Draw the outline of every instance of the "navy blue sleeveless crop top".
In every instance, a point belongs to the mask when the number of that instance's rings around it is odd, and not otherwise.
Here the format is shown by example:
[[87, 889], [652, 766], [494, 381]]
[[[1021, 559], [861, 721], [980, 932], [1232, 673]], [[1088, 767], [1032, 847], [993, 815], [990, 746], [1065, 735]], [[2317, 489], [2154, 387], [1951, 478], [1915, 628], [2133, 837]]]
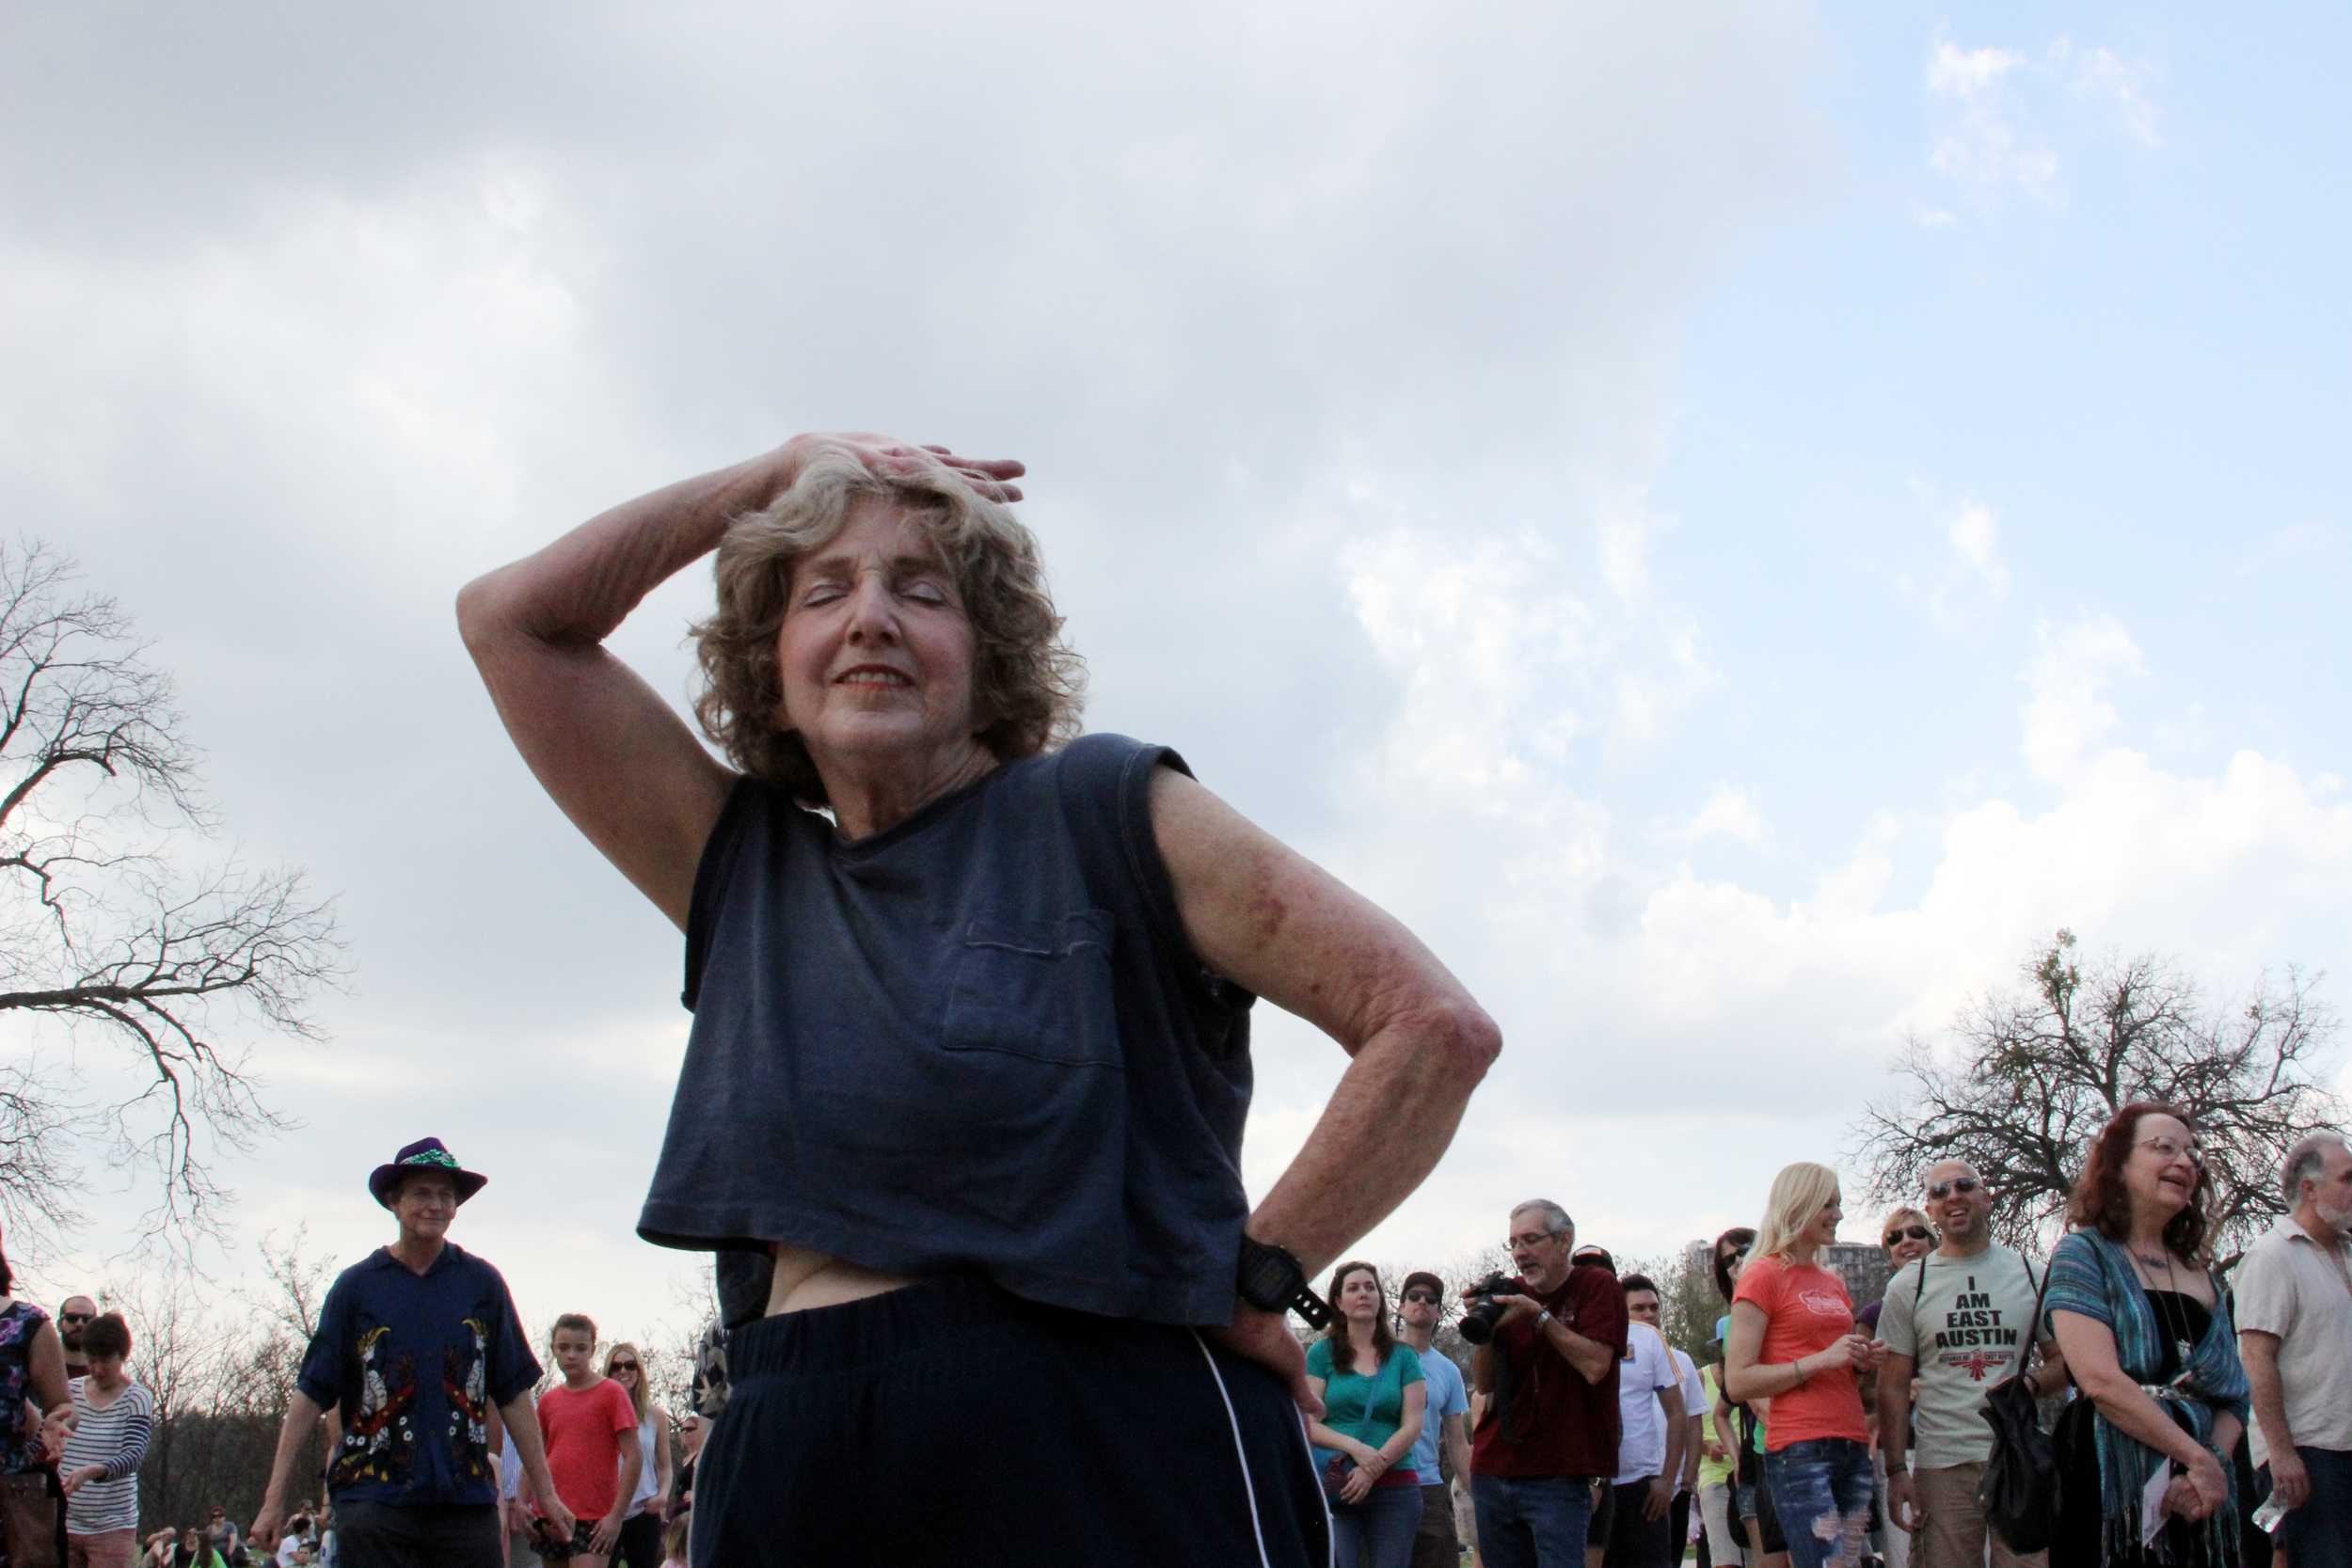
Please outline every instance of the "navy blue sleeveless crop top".
[[747, 778], [737, 784], [705, 849], [691, 897], [683, 1000], [694, 1018], [664, 1141], [638, 1231], [648, 1242], [687, 1248], [752, 1247], [782, 1240], [873, 1269], [912, 1275], [978, 1272], [1024, 1298], [1105, 1315], [1184, 1325], [1229, 1322], [1246, 1201], [1238, 1160], [1251, 1086], [1248, 992], [1208, 974], [1184, 936], [1150, 821], [1149, 792], [1155, 767], [1185, 768], [1174, 752], [1111, 735], [1089, 735], [1059, 752], [1006, 765], [882, 833], [852, 843], [777, 788]]

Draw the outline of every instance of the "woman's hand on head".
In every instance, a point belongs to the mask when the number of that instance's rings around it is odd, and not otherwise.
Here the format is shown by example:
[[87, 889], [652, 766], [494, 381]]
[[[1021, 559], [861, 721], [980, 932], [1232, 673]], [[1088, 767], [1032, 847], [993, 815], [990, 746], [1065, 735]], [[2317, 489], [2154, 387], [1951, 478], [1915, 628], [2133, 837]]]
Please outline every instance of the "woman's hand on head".
[[869, 466], [886, 474], [912, 475], [930, 469], [944, 469], [971, 490], [988, 499], [1009, 503], [1023, 499], [1022, 488], [1011, 482], [1026, 472], [1025, 465], [1013, 459], [976, 459], [960, 456], [946, 446], [904, 442], [889, 436], [868, 432], [838, 432], [798, 435], [779, 449], [781, 488], [788, 487], [812, 454], [829, 445], [849, 448]]

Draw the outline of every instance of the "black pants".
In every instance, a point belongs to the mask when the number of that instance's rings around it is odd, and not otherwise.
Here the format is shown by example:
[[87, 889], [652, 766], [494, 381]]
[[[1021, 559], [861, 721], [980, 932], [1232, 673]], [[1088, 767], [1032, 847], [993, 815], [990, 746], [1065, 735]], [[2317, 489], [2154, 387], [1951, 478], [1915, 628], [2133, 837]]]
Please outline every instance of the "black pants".
[[660, 1568], [663, 1559], [662, 1548], [663, 1522], [649, 1510], [626, 1519], [621, 1528], [615, 1560], [626, 1563], [627, 1568]]
[[1587, 1545], [1604, 1548], [1604, 1568], [1668, 1568], [1675, 1560], [1668, 1555], [1669, 1514], [1652, 1522], [1644, 1516], [1651, 1483], [1647, 1478], [1604, 1488], [1588, 1528]]
[[1033, 1568], [1048, 1563], [1119, 1563], [1124, 1568], [1318, 1568], [1329, 1560], [1328, 1520], [1299, 1413], [1271, 1371], [1214, 1346], [1193, 1330], [1100, 1318], [1025, 1303], [980, 1280], [958, 1278], [900, 1290], [848, 1305], [772, 1317], [734, 1331], [727, 1345], [731, 1395], [698, 1460], [690, 1560], [698, 1568], [776, 1568], [819, 1561], [829, 1568]]
[[340, 1568], [503, 1568], [503, 1544], [496, 1504], [407, 1506], [357, 1500], [334, 1504]]

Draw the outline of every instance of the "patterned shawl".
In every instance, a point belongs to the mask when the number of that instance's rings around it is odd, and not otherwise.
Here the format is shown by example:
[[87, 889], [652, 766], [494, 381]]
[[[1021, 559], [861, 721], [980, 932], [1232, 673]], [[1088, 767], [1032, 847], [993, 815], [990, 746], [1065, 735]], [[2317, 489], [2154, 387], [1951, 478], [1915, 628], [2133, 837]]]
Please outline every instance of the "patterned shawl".
[[[2095, 1230], [2075, 1230], [2062, 1237], [2050, 1260], [2046, 1309], [2074, 1311], [2107, 1326], [2115, 1338], [2118, 1364], [2199, 1441], [2210, 1449], [2216, 1418], [2225, 1410], [2246, 1419], [2249, 1386], [2237, 1351], [2233, 1324], [2218, 1290], [2207, 1329], [2179, 1376], [2169, 1386], [2155, 1384], [2167, 1335], [2124, 1248]], [[2102, 1413], [2093, 1420], [2104, 1514], [2103, 1557], [2127, 1560], [2138, 1552], [2142, 1490], [2166, 1457], [2115, 1428]], [[2239, 1560], [2238, 1509], [2232, 1455], [2217, 1454], [2231, 1491], [2222, 1507], [2202, 1523], [2206, 1561], [2232, 1566]], [[2171, 1561], [2164, 1535], [2150, 1549], [2156, 1561]]]

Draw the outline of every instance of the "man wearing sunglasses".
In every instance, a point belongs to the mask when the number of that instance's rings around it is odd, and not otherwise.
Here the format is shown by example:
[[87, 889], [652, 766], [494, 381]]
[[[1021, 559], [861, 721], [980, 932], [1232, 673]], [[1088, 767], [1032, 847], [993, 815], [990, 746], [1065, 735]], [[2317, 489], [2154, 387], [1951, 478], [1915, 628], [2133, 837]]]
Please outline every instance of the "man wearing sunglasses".
[[68, 1298], [60, 1305], [56, 1317], [60, 1339], [63, 1349], [68, 1380], [86, 1375], [88, 1370], [88, 1359], [83, 1348], [83, 1333], [97, 1315], [97, 1305], [90, 1296], [75, 1295]]
[[1461, 1371], [1450, 1357], [1433, 1348], [1434, 1333], [1443, 1312], [1444, 1286], [1437, 1275], [1423, 1271], [1406, 1275], [1401, 1289], [1398, 1312], [1402, 1338], [1419, 1356], [1428, 1394], [1422, 1433], [1406, 1461], [1421, 1479], [1422, 1512], [1414, 1544], [1411, 1568], [1459, 1568], [1460, 1551], [1451, 1491], [1439, 1471], [1440, 1444], [1453, 1472], [1468, 1487], [1470, 1450], [1466, 1428], [1467, 1390]]
[[[1991, 1191], [1967, 1161], [1953, 1159], [1935, 1164], [1924, 1175], [1925, 1212], [1941, 1230], [1941, 1245], [1890, 1278], [1878, 1325], [1888, 1351], [1880, 1371], [1881, 1440], [1885, 1455], [1889, 1523], [1913, 1534], [1911, 1568], [1982, 1568], [1989, 1540], [1994, 1568], [2044, 1564], [2044, 1553], [2016, 1554], [1987, 1527], [1976, 1486], [1991, 1449], [1992, 1428], [1982, 1418], [1985, 1393], [2012, 1377], [2023, 1376], [2036, 1396], [2061, 1386], [2065, 1371], [2056, 1344], [2032, 1323], [2042, 1271], [1990, 1239]], [[2029, 1371], [2030, 1354], [2038, 1341], [2042, 1364]]]

